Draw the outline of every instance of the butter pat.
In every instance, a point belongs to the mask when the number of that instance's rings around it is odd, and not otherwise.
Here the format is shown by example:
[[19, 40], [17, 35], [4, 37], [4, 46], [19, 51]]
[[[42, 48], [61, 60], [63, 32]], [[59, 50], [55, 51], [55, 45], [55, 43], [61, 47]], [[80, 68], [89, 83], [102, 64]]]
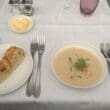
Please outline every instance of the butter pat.
[[28, 31], [30, 28], [31, 30], [32, 24], [33, 26], [32, 19], [30, 17], [22, 15], [18, 15], [20, 16], [13, 17], [10, 22], [10, 26], [13, 31], [16, 32], [22, 33]]

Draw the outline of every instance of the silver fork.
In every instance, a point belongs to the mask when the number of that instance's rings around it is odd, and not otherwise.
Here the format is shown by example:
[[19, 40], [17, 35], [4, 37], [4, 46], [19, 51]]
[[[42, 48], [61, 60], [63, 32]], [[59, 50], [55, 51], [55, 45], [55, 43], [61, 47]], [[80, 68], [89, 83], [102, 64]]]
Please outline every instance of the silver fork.
[[32, 96], [33, 92], [33, 86], [34, 80], [33, 82], [34, 78], [34, 72], [36, 68], [37, 63], [36, 65], [35, 55], [37, 50], [37, 40], [35, 36], [33, 36], [32, 39], [30, 46], [31, 55], [33, 59], [33, 69], [31, 75], [28, 80], [27, 82], [26, 93], [27, 96]]
[[41, 36], [38, 36], [38, 42], [37, 40], [38, 48], [38, 60], [37, 71], [33, 71], [35, 72], [34, 76], [35, 74], [34, 79], [35, 77], [34, 82], [34, 84], [33, 87], [34, 85], [33, 90], [34, 88], [33, 93], [34, 97], [38, 97], [37, 98], [40, 96], [41, 90], [41, 70], [42, 56], [43, 55], [45, 48], [45, 37], [43, 35], [39, 35]]
[[107, 55], [109, 59], [110, 57], [110, 43], [107, 43], [106, 45]]
[[107, 2], [110, 8], [110, 0], [107, 0]]
[[101, 43], [100, 45], [100, 49], [105, 58], [106, 58], [108, 69], [109, 75], [110, 73], [110, 43], [105, 43], [107, 44]]
[[105, 43], [107, 44], [101, 43], [100, 45], [100, 49], [102, 53], [106, 59], [110, 59], [110, 43]]
[[106, 47], [104, 43], [101, 43], [100, 45], [100, 49], [105, 58], [107, 58], [108, 57], [107, 52], [107, 51]]

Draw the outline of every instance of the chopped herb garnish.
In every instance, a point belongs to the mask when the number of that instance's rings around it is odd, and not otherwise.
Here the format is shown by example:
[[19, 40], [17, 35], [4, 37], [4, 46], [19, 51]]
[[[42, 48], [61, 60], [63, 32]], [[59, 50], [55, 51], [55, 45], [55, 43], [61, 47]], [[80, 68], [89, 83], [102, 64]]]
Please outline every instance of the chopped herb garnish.
[[69, 57], [69, 61], [72, 61], [72, 59], [73, 58]]
[[70, 72], [72, 72], [73, 66], [72, 58], [70, 57], [68, 57], [68, 58], [70, 65]]
[[78, 69], [76, 70], [82, 71], [86, 68], [88, 67], [87, 60], [87, 59], [82, 58], [78, 58], [75, 63], [73, 62], [71, 57], [68, 57], [70, 68], [69, 67], [71, 73], [73, 69], [73, 68]]
[[76, 76], [81, 79], [83, 77], [81, 76]]
[[70, 76], [70, 79], [73, 79], [73, 76]]
[[78, 58], [74, 65], [74, 67], [78, 70], [83, 71], [86, 67], [87, 69], [87, 64], [85, 59], [81, 58]]

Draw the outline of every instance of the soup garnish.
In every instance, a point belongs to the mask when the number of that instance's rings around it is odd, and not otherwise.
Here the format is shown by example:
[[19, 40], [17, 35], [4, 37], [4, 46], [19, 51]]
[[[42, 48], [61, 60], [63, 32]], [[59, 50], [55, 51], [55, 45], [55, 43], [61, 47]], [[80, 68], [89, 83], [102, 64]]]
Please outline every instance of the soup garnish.
[[73, 58], [69, 57], [70, 66], [70, 70], [71, 72], [73, 67], [74, 68], [80, 71], [82, 71], [88, 67], [87, 60], [87, 59], [82, 58], [78, 58], [76, 62], [74, 63], [73, 64], [72, 59]]

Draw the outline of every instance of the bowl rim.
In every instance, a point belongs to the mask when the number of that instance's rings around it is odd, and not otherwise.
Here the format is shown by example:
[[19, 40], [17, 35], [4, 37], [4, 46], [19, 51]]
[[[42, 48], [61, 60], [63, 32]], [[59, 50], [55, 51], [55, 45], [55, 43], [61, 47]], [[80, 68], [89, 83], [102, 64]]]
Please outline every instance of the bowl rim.
[[[25, 15], [15, 15], [13, 16], [12, 16], [8, 22], [8, 26], [13, 32], [18, 33], [24, 33], [29, 31], [33, 26], [34, 22], [33, 23], [33, 18]], [[11, 23], [13, 19], [17, 19], [15, 18], [26, 18], [30, 20], [31, 24], [25, 31], [20, 31], [22, 32], [17, 31], [11, 27]]]
[[[103, 82], [106, 77], [108, 72], [107, 71], [107, 65], [106, 60], [102, 54], [98, 49], [97, 47], [93, 46], [90, 44], [82, 42], [71, 42], [73, 43], [68, 43], [64, 44], [61, 46], [57, 46], [57, 48], [55, 48], [51, 55], [51, 62], [50, 63], [52, 72], [57, 79], [63, 84], [70, 87], [78, 89], [87, 89], [95, 87], [99, 85]], [[94, 52], [98, 59], [98, 57], [100, 57], [100, 61], [103, 62], [103, 68], [102, 77], [99, 79], [101, 80], [99, 80], [95, 83], [89, 86], [84, 87], [80, 87], [73, 85], [70, 84], [66, 82], [62, 79], [61, 79], [57, 73], [55, 71], [53, 67], [53, 60], [56, 54], [57, 54], [64, 49], [68, 47], [68, 48], [73, 47], [79, 47], [87, 49], [91, 52]]]

